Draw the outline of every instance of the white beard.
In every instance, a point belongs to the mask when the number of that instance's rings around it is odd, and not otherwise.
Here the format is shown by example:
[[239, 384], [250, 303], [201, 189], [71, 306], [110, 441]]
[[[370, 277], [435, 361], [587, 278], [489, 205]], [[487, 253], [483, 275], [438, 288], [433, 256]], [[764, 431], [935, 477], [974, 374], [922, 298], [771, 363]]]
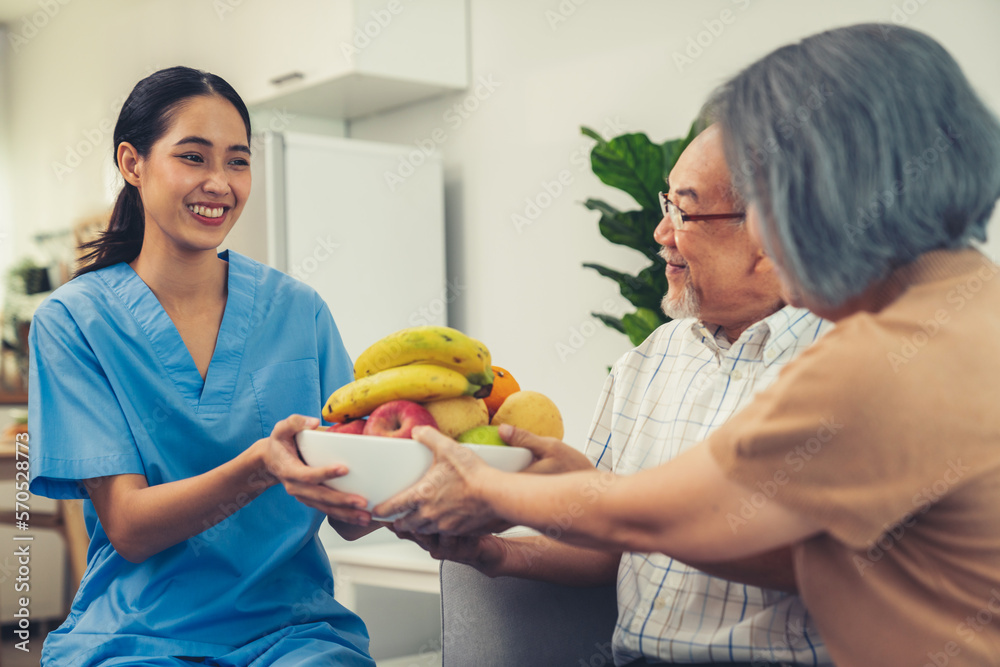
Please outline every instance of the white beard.
[[697, 296], [692, 286], [688, 283], [684, 287], [681, 293], [678, 295], [671, 293], [665, 294], [661, 302], [661, 307], [664, 313], [669, 317], [673, 319], [696, 318], [700, 316], [700, 304]]

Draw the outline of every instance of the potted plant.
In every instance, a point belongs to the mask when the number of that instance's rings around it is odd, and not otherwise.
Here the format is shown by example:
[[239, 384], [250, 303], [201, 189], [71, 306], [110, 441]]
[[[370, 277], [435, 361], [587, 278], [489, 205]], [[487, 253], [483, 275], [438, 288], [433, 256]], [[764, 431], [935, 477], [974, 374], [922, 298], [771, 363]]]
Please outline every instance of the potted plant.
[[665, 262], [658, 254], [660, 247], [653, 239], [653, 233], [662, 218], [657, 192], [666, 190], [666, 178], [677, 159], [696, 134], [696, 125], [692, 124], [687, 136], [655, 144], [643, 133], [628, 133], [606, 140], [590, 128], [581, 127], [581, 133], [598, 141], [591, 152], [592, 171], [603, 183], [626, 192], [636, 201], [640, 209], [622, 211], [599, 199], [589, 199], [583, 204], [589, 209], [601, 213], [598, 225], [601, 234], [610, 242], [637, 250], [650, 260], [650, 264], [634, 275], [612, 269], [597, 263], [587, 263], [583, 265], [618, 283], [621, 293], [636, 309], [619, 318], [605, 313], [591, 313], [608, 326], [627, 335], [633, 345], [638, 345], [660, 325], [671, 320], [662, 311], [660, 303], [668, 288], [665, 272]]
[[[3, 353], [0, 357], [0, 403], [8, 402], [7, 393], [20, 396], [26, 387], [28, 374], [28, 336], [31, 319], [35, 310], [51, 289], [51, 285], [47, 268], [38, 264], [30, 258], [25, 258], [9, 269], [6, 278], [6, 294], [3, 312], [0, 316], [0, 341]], [[8, 355], [12, 355], [16, 372], [9, 373], [4, 358]]]

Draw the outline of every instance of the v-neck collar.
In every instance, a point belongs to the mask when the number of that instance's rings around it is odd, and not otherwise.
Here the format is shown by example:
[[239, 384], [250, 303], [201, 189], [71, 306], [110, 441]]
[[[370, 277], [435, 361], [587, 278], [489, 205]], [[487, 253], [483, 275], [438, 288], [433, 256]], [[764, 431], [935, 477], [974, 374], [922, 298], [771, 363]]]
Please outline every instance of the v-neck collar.
[[229, 262], [227, 282], [229, 291], [213, 355], [204, 381], [176, 327], [152, 291], [126, 262], [114, 265], [98, 273], [123, 303], [146, 336], [165, 371], [187, 403], [199, 413], [227, 412], [232, 402], [253, 309], [257, 281], [253, 264], [245, 257], [227, 250], [219, 254], [220, 258]]

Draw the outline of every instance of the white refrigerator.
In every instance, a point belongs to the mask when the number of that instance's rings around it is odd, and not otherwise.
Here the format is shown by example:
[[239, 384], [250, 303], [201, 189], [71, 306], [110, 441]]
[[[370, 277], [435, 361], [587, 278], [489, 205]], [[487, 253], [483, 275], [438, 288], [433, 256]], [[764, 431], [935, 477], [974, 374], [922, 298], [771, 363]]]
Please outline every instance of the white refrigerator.
[[412, 147], [309, 134], [265, 132], [252, 137], [252, 190], [244, 211], [228, 238], [225, 246], [283, 271], [311, 285], [329, 305], [352, 360], [380, 337], [405, 327], [426, 324], [446, 325], [448, 303], [453, 298], [446, 285], [443, 177], [441, 159]]
[[[450, 294], [446, 285], [443, 175], [441, 159], [410, 147], [317, 135], [267, 132], [252, 137], [252, 193], [225, 246], [299, 278], [316, 289], [330, 307], [352, 360], [379, 338], [401, 328], [423, 324], [446, 324]], [[372, 655], [382, 664], [397, 664], [390, 659], [417, 653], [437, 645], [440, 635], [440, 600], [407, 582], [432, 576], [436, 592], [437, 562], [413, 544], [401, 540], [383, 529], [348, 544], [325, 523], [319, 535], [334, 560], [359, 558], [394, 574], [377, 586], [352, 586], [345, 580], [336, 585], [337, 598], [363, 616], [372, 638]], [[398, 664], [425, 666], [431, 655], [400, 658]]]

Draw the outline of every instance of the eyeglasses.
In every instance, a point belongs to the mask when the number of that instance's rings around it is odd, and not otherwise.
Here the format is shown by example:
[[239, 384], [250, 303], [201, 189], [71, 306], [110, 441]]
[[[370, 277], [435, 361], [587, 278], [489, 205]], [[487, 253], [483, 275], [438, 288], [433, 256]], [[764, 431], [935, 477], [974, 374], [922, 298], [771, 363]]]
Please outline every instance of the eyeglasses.
[[687, 222], [692, 221], [708, 221], [737, 218], [745, 218], [746, 212], [719, 213], [711, 214], [687, 214], [668, 199], [667, 193], [659, 192], [659, 198], [661, 213], [665, 218], [669, 218], [675, 230], [684, 230]]

